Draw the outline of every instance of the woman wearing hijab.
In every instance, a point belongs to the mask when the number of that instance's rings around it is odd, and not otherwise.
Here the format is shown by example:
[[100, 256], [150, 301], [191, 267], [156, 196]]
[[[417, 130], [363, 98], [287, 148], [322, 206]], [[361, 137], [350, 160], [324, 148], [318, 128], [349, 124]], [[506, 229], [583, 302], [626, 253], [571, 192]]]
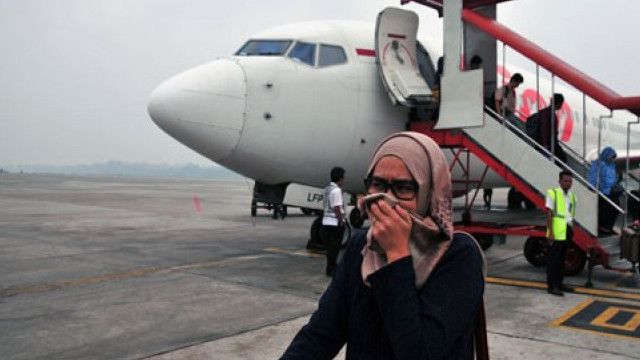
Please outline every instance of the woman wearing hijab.
[[375, 202], [367, 209], [372, 225], [368, 231], [355, 235], [349, 245], [332, 281], [320, 300], [318, 308], [309, 321], [297, 334], [281, 359], [332, 359], [346, 343], [347, 359], [473, 359], [473, 336], [474, 318], [479, 309], [484, 289], [484, 259], [474, 239], [467, 234], [453, 232], [450, 173], [442, 151], [428, 136], [404, 131], [384, 139], [373, 155], [365, 182], [368, 193], [385, 193], [396, 201], [392, 206], [383, 199]]
[[[621, 189], [617, 186], [618, 178], [614, 162], [617, 156], [615, 150], [611, 147], [607, 146], [601, 152], [598, 160], [593, 161], [589, 170], [588, 181], [601, 192], [617, 204]], [[614, 208], [605, 200], [599, 197], [598, 206], [599, 233], [606, 235], [610, 235], [615, 233], [613, 227], [617, 219], [618, 211]]]

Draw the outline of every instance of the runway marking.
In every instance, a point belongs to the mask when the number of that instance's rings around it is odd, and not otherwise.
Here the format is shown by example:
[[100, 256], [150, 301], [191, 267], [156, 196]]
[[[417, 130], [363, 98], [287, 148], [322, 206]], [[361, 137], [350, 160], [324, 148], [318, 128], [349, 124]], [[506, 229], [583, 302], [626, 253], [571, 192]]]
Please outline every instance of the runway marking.
[[[634, 309], [626, 307], [621, 307], [614, 306], [610, 307], [593, 320], [591, 321], [591, 325], [632, 332], [640, 326], [640, 309]], [[627, 315], [628, 319], [621, 324], [614, 323], [614, 318], [620, 315]]]
[[322, 253], [316, 252], [309, 250], [300, 250], [286, 249], [275, 247], [269, 247], [262, 250], [268, 252], [286, 254], [290, 255], [306, 257], [315, 258], [325, 258], [325, 255]]
[[166, 273], [206, 268], [240, 261], [253, 260], [269, 256], [269, 254], [252, 254], [203, 262], [167, 267], [152, 267], [88, 277], [68, 280], [64, 280], [46, 283], [30, 285], [19, 285], [6, 288], [0, 289], [0, 298], [22, 294], [43, 292], [77, 286], [81, 286], [106, 282], [123, 280], [161, 273]]
[[615, 303], [601, 300], [587, 299], [557, 319], [550, 323], [551, 326], [560, 327], [595, 334], [618, 338], [630, 339], [636, 341], [640, 340], [640, 306], [631, 304]]
[[596, 300], [592, 299], [586, 299], [581, 303], [576, 306], [557, 319], [551, 322], [551, 325], [556, 326], [561, 326], [562, 323], [566, 321], [570, 318], [577, 314], [585, 308], [590, 305]]
[[[596, 296], [612, 298], [633, 300], [636, 301], [640, 301], [640, 294], [613, 290], [596, 289], [583, 287], [575, 287], [575, 293]], [[523, 287], [539, 289], [546, 289], [547, 287], [546, 283], [535, 281], [519, 280], [515, 279], [492, 277], [487, 277], [485, 282], [493, 284]]]

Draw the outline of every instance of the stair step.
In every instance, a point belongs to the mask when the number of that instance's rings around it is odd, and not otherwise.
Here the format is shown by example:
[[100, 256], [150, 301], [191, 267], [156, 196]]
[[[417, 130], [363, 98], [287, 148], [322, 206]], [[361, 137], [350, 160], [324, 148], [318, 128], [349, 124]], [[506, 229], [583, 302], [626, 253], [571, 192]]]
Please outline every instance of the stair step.
[[[547, 189], [558, 187], [558, 174], [562, 169], [551, 161], [510, 129], [486, 114], [483, 127], [471, 128], [465, 128], [463, 132], [485, 152], [493, 157], [493, 159], [480, 159], [486, 162], [498, 160], [509, 171], [522, 180], [514, 179], [515, 183], [520, 184], [525, 183], [526, 187], [536, 192], [541, 196], [545, 196]], [[594, 236], [597, 232], [597, 212], [593, 211], [597, 206], [597, 195], [588, 186], [577, 179], [574, 179], [572, 191], [577, 196], [578, 204], [574, 220]], [[480, 154], [474, 154], [479, 157], [487, 156]]]

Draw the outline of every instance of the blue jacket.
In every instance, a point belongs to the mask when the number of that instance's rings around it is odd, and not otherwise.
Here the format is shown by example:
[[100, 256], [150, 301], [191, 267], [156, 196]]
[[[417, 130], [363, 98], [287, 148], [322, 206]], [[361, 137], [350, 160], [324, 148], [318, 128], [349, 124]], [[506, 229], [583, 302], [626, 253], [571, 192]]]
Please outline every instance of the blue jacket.
[[297, 334], [281, 359], [333, 359], [346, 342], [347, 346], [346, 359], [473, 359], [473, 323], [484, 289], [484, 280], [482, 276], [482, 259], [480, 251], [472, 238], [465, 234], [455, 234], [452, 244], [423, 287], [417, 291], [415, 284], [415, 274], [411, 257], [407, 256], [380, 269], [368, 278], [371, 287], [366, 286], [361, 278], [362, 250], [365, 243], [366, 233], [361, 233], [353, 237], [331, 283], [320, 299], [319, 306], [307, 324]]
[[593, 186], [597, 186], [599, 176], [598, 190], [599, 190], [606, 195], [610, 195], [612, 189], [618, 180], [615, 167], [615, 164], [613, 160], [617, 155], [615, 151], [612, 147], [605, 147], [601, 152], [598, 160], [593, 161], [589, 170], [588, 180]]

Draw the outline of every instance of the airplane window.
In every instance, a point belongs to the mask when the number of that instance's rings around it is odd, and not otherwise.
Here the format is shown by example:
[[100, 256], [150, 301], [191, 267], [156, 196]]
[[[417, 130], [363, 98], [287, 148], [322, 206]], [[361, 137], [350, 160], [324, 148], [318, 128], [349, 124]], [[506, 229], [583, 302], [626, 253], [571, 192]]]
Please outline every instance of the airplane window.
[[320, 51], [319, 66], [324, 67], [322, 66], [327, 66], [339, 64], [346, 63], [347, 61], [346, 55], [342, 47], [329, 45], [320, 45]]
[[426, 49], [420, 42], [416, 42], [417, 50], [416, 54], [418, 63], [419, 70], [422, 76], [425, 80], [430, 88], [433, 88], [436, 83], [436, 71], [430, 56]]
[[315, 60], [315, 48], [316, 48], [315, 44], [301, 42], [297, 42], [289, 54], [289, 57], [297, 59], [311, 66], [314, 66]]
[[250, 40], [235, 54], [241, 56], [280, 56], [284, 55], [287, 50], [292, 42], [293, 41], [287, 40]]

